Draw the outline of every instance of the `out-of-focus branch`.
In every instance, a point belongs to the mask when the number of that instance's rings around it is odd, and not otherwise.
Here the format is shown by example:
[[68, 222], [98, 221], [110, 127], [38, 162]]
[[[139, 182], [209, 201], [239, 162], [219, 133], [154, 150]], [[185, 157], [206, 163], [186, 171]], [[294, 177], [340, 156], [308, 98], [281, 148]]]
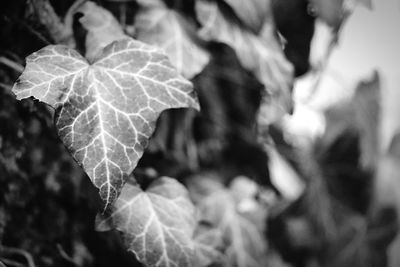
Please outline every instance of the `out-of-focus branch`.
[[[24, 257], [29, 267], [36, 267], [36, 266], [32, 257], [31, 254], [24, 250], [17, 248], [15, 248], [3, 246], [0, 245], [0, 252], [2, 252], [2, 254], [15, 254], [20, 255]], [[3, 261], [4, 263], [4, 258]]]
[[80, 265], [76, 263], [72, 257], [68, 255], [66, 251], [65, 251], [61, 245], [62, 244], [57, 244], [57, 248], [62, 258], [68, 262], [76, 266], [78, 266]]
[[12, 86], [8, 84], [2, 83], [0, 81], [0, 87], [3, 88], [8, 91], [11, 92], [12, 88]]
[[23, 21], [17, 21], [15, 22], [19, 24], [23, 27], [39, 40], [43, 42], [44, 44], [49, 45], [51, 44], [50, 40], [47, 38], [41, 33], [35, 29], [27, 23]]
[[[2, 258], [0, 258], [1, 261], [3, 265], [0, 265], [0, 266], [11, 267], [26, 267], [26, 266], [13, 260]], [[6, 264], [8, 265], [5, 265]]]
[[[20, 255], [25, 258], [25, 259], [27, 263], [28, 267], [36, 267], [36, 266], [32, 257], [31, 254], [26, 251], [22, 249], [10, 247], [8, 247], [0, 245], [0, 252], [3, 254], [14, 254]], [[2, 259], [3, 261], [4, 263], [4, 259]]]
[[75, 47], [75, 41], [73, 37], [72, 23], [68, 24], [63, 23], [62, 21], [56, 13], [53, 8], [49, 1], [50, 0], [30, 0], [30, 4], [32, 5], [33, 9], [37, 15], [39, 22], [46, 27], [53, 40], [58, 44], [63, 44], [67, 45], [71, 47]]
[[2, 64], [14, 70], [19, 73], [22, 73], [24, 69], [24, 67], [20, 64], [5, 57], [1, 56], [0, 57], [0, 64]]
[[30, 25], [23, 20], [18, 19], [16, 18], [8, 17], [7, 15], [3, 15], [3, 19], [5, 23], [15, 24], [19, 25], [27, 30], [27, 31], [45, 44], [47, 44], [47, 45], [51, 43], [45, 36], [35, 29]]

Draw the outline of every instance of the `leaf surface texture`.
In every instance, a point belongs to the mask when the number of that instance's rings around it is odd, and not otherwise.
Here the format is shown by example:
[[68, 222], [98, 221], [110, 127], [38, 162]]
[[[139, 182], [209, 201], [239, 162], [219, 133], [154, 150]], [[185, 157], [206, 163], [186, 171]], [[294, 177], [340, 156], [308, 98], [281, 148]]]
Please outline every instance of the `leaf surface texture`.
[[179, 75], [166, 56], [153, 47], [131, 39], [124, 39], [108, 45], [92, 64], [75, 51], [63, 46], [48, 46], [29, 56], [25, 70], [14, 86], [13, 91], [19, 100], [31, 96], [56, 108], [55, 123], [60, 137], [77, 162], [81, 164], [95, 186], [99, 188], [101, 197], [108, 205], [117, 197], [128, 176], [136, 166], [150, 137], [154, 130], [156, 120], [162, 111], [171, 108], [190, 107], [199, 108], [191, 83]]
[[145, 192], [138, 187], [127, 183], [123, 189], [120, 196], [115, 203], [112, 214], [98, 225], [99, 228], [104, 228], [102, 224], [108, 225], [110, 222], [114, 225], [116, 229], [122, 232], [129, 250], [133, 252], [141, 262], [150, 267], [178, 267], [193, 266], [192, 260], [194, 255], [194, 248], [192, 238], [196, 222], [195, 219], [194, 207], [189, 199], [187, 191], [185, 187], [172, 178], [162, 177], [153, 182]]

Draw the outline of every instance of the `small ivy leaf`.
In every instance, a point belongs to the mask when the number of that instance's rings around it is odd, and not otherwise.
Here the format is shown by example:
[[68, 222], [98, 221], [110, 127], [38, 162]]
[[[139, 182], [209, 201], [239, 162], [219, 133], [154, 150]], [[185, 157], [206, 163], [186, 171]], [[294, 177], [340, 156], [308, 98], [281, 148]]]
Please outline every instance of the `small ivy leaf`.
[[85, 56], [89, 61], [93, 61], [97, 55], [98, 55], [102, 52], [103, 48], [114, 41], [125, 38], [127, 38], [120, 24], [115, 18], [110, 11], [90, 1], [85, 3], [79, 8], [78, 12], [83, 13], [83, 15], [79, 20], [83, 27], [88, 31], [85, 44], [86, 48], [86, 52]]
[[190, 79], [202, 71], [204, 67], [208, 64], [210, 58], [209, 54], [192, 40], [191, 36], [196, 35], [195, 30], [188, 20], [184, 19], [180, 14], [168, 8], [161, 2], [158, 6], [152, 5], [147, 5], [142, 7], [137, 15], [135, 20], [136, 32], [136, 38], [144, 42], [155, 45], [164, 50], [169, 57], [172, 63], [184, 77]]
[[270, 10], [270, 1], [260, 0], [245, 0], [247, 1], [239, 0], [225, 0], [226, 3], [231, 6], [231, 7], [242, 22], [251, 30], [256, 33], [259, 33], [263, 26], [265, 20], [268, 16], [272, 16], [269, 14]]
[[267, 246], [263, 237], [263, 233], [253, 221], [242, 214], [238, 210], [234, 199], [229, 190], [223, 189], [206, 197], [198, 206], [201, 221], [207, 222], [213, 227], [221, 232], [225, 243], [225, 258], [226, 266], [251, 267], [260, 267], [266, 265]]
[[199, 30], [199, 35], [206, 40], [215, 40], [230, 45], [235, 51], [243, 67], [252, 72], [265, 87], [267, 91], [267, 100], [263, 103], [272, 103], [279, 106], [281, 110], [286, 112], [291, 110], [292, 106], [291, 93], [290, 94], [294, 76], [293, 66], [286, 59], [278, 42], [273, 34], [273, 26], [268, 19], [261, 30], [260, 37], [234, 23], [226, 14], [228, 12], [222, 13], [217, 3], [209, 1], [200, 0], [196, 2], [196, 13], [199, 20], [203, 27]]
[[106, 47], [96, 61], [91, 65], [75, 51], [64, 46], [48, 46], [29, 56], [25, 70], [14, 86], [13, 91], [19, 100], [32, 96], [37, 99], [50, 105], [56, 109], [55, 122], [60, 137], [77, 162], [81, 164], [92, 181], [100, 190], [100, 197], [106, 201], [107, 206], [117, 197], [128, 176], [136, 166], [150, 137], [154, 130], [156, 120], [163, 110], [171, 108], [191, 107], [199, 108], [191, 83], [180, 76], [169, 62], [166, 56], [153, 47], [131, 39], [125, 39], [114, 42]]
[[[188, 194], [185, 187], [172, 178], [163, 177], [156, 180], [152, 183], [146, 191], [142, 191], [139, 187], [127, 183], [123, 189], [120, 196], [113, 205], [113, 209], [111, 215], [102, 222], [98, 224], [98, 228], [105, 230], [110, 223], [118, 230], [122, 232], [129, 251], [133, 252], [139, 260], [147, 266], [151, 267], [176, 266], [182, 267], [189, 266], [193, 266], [192, 261], [194, 253], [194, 248], [192, 238], [195, 226], [195, 212], [194, 207], [189, 199]], [[102, 227], [104, 223], [106, 227]]]

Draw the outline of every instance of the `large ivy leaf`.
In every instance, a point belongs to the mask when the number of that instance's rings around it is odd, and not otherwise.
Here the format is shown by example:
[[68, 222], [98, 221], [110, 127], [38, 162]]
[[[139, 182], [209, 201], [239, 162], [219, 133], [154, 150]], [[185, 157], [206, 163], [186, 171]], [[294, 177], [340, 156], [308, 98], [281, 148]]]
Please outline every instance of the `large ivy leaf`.
[[128, 175], [132, 172], [141, 156], [149, 138], [153, 132], [156, 119], [163, 110], [171, 108], [188, 107], [198, 107], [191, 83], [179, 76], [166, 57], [155, 48], [131, 39], [125, 39], [109, 44], [91, 65], [75, 51], [63, 46], [47, 46], [27, 58], [26, 68], [14, 86], [13, 91], [19, 100], [32, 96], [37, 99], [50, 105], [56, 109], [55, 121], [60, 137], [73, 156], [82, 166], [100, 192], [101, 197], [109, 204], [117, 197]]
[[223, 13], [216, 2], [206, 1], [201, 0], [196, 2], [196, 12], [199, 20], [203, 27], [199, 30], [199, 35], [206, 40], [215, 40], [229, 45], [233, 47], [242, 65], [256, 76], [264, 85], [272, 101], [268, 102], [275, 105], [279, 105], [283, 111], [289, 110], [292, 106], [290, 91], [293, 81], [293, 67], [286, 59], [279, 44], [273, 34], [273, 25], [268, 23], [264, 24], [259, 37], [258, 36], [234, 23], [229, 17], [226, 12]]
[[108, 228], [110, 224], [115, 226], [117, 230], [122, 232], [129, 250], [133, 252], [141, 262], [150, 267], [176, 266], [177, 267], [193, 266], [194, 248], [192, 238], [195, 226], [195, 220], [194, 207], [189, 199], [187, 191], [184, 186], [173, 179], [164, 177], [154, 181], [145, 192], [138, 187], [130, 184], [126, 184], [123, 189], [120, 196], [115, 203], [111, 215], [98, 224], [98, 228], [103, 230]]
[[265, 19], [269, 16], [270, 8], [270, 0], [245, 0], [247, 1], [239, 0], [225, 0], [226, 3], [230, 5], [242, 22], [250, 29], [255, 33], [259, 33], [263, 26]]
[[156, 5], [154, 3], [145, 5], [140, 9], [135, 19], [136, 35], [137, 39], [150, 44], [156, 45], [165, 51], [173, 64], [184, 77], [190, 79], [203, 70], [204, 66], [209, 62], [209, 54], [194, 42], [191, 37], [195, 34], [195, 29], [191, 24], [178, 13], [173, 10], [167, 8], [163, 2], [159, 0], [160, 4]]

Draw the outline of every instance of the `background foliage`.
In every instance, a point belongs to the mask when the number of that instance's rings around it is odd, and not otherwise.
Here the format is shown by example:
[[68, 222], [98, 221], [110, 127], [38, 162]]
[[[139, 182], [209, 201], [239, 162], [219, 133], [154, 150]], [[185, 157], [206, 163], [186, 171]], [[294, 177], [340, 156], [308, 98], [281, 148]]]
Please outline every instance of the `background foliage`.
[[[15, 0], [2, 2], [0, 9], [0, 265], [13, 266], [143, 266], [129, 250], [134, 252], [139, 260], [151, 266], [155, 256], [138, 253], [142, 249], [134, 245], [136, 220], [131, 222], [124, 210], [132, 192], [146, 205], [160, 197], [183, 208], [169, 212], [183, 219], [169, 223], [180, 225], [184, 220], [191, 234], [195, 261], [201, 266], [386, 266], [387, 248], [397, 232], [397, 215], [393, 205], [379, 206], [373, 194], [379, 160], [377, 128], [382, 102], [379, 97], [381, 85], [378, 73], [370, 80], [359, 84], [352, 100], [326, 111], [326, 129], [323, 135], [305, 148], [289, 138], [287, 130], [281, 122], [283, 114], [293, 112], [292, 88], [296, 78], [310, 71], [309, 55], [317, 14], [337, 31], [343, 18], [310, 9], [310, 2], [284, 0], [262, 1], [155, 0], [121, 1], [106, 0], [87, 3], [80, 1]], [[180, 74], [191, 81], [197, 94], [201, 112], [190, 109], [173, 109], [164, 111], [158, 120], [148, 146], [111, 212], [95, 217], [105, 207], [96, 190], [81, 167], [74, 161], [58, 137], [53, 121], [54, 111], [43, 103], [32, 99], [17, 101], [10, 89], [24, 69], [25, 57], [49, 44], [63, 44], [75, 49], [90, 60], [110, 42], [128, 36], [163, 49]], [[278, 179], [285, 180], [289, 175], [304, 191], [292, 198], [277, 181], [272, 161], [285, 163], [278, 172]], [[392, 171], [391, 160], [397, 161], [395, 137], [384, 170]], [[145, 221], [147, 213], [131, 203], [132, 209]], [[189, 216], [192, 209], [196, 211], [196, 217]], [[160, 176], [175, 177], [185, 188], [173, 179]], [[103, 231], [111, 229], [110, 223], [119, 230]]]

